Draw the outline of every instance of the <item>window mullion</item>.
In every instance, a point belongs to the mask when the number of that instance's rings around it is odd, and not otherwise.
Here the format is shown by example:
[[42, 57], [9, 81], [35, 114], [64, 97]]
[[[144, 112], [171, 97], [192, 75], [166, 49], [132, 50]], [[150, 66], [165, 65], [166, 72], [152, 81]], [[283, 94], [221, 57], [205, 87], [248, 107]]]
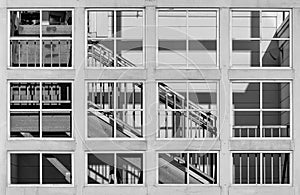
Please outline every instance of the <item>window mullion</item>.
[[42, 82], [39, 83], [40, 87], [40, 98], [39, 102], [40, 101], [39, 116], [39, 137], [42, 138], [42, 122], [43, 124], [42, 117], [42, 103], [43, 93], [42, 86]]
[[42, 10], [40, 10], [40, 28], [39, 41], [40, 49], [39, 47], [40, 61], [39, 59], [40, 63], [40, 67], [43, 67], [43, 58], [42, 53], [43, 55], [42, 51], [43, 47], [42, 36]]
[[43, 153], [38, 153], [39, 157], [39, 163], [40, 161], [39, 165], [40, 175], [39, 173], [40, 179], [40, 184], [42, 184], [42, 176], [43, 178], [42, 169], [42, 157]]

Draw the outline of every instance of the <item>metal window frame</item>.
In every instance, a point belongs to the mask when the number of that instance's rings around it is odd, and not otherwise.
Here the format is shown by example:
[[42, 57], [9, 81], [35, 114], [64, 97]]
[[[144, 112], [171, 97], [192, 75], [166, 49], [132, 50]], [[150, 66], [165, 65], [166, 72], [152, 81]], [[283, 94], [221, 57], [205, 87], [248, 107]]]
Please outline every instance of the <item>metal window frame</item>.
[[[161, 70], [168, 69], [184, 69], [191, 70], [206, 69], [210, 70], [211, 69], [220, 69], [220, 14], [220, 10], [217, 8], [206, 8], [208, 9], [200, 8], [157, 8], [156, 11], [156, 38], [156, 69], [163, 69]], [[185, 11], [186, 13], [186, 47], [187, 45], [186, 52], [186, 62], [185, 67], [163, 67], [159, 66], [159, 60], [158, 56], [159, 52], [158, 50], [159, 42], [158, 27], [159, 29], [159, 12], [161, 11]], [[202, 66], [197, 67], [193, 66], [189, 66], [188, 53], [189, 48], [188, 47], [188, 41], [190, 40], [188, 34], [188, 12], [191, 11], [197, 11], [202, 12], [200, 11], [207, 12], [215, 12], [216, 14], [216, 39], [204, 39], [207, 40], [216, 40], [216, 64], [210, 67], [200, 67]]]
[[[283, 80], [283, 79], [274, 79], [270, 80], [230, 80], [230, 133], [230, 140], [292, 140], [293, 138], [294, 125], [293, 124], [293, 81], [290, 79]], [[287, 111], [289, 112], [290, 122], [290, 128], [289, 132], [290, 136], [288, 137], [262, 137], [262, 132], [263, 120], [262, 115], [264, 111]], [[289, 92], [290, 90], [289, 98], [290, 104], [288, 109], [282, 109], [278, 108], [272, 109], [265, 109], [262, 107], [263, 103], [263, 92], [262, 85], [265, 83], [289, 83]], [[236, 111], [255, 111], [260, 113], [260, 136], [258, 137], [234, 137], [233, 131], [234, 113]], [[236, 83], [259, 83], [259, 102], [259, 108], [255, 109], [233, 109], [233, 84]]]
[[[260, 8], [262, 9], [256, 8], [232, 8], [234, 9], [230, 9], [230, 25], [229, 29], [230, 33], [230, 49], [230, 69], [244, 69], [259, 70], [264, 69], [268, 70], [273, 69], [293, 69], [293, 10], [288, 8], [284, 8], [280, 9], [276, 8], [274, 9], [272, 8], [268, 9]], [[261, 24], [260, 27], [260, 37], [258, 38], [245, 38], [233, 39], [232, 35], [233, 29], [232, 22], [233, 24], [233, 12], [239, 12], [237, 11], [243, 12], [243, 11], [247, 12], [252, 11], [259, 11], [260, 13], [260, 24], [262, 23], [262, 17], [261, 13], [264, 12], [282, 12], [284, 11], [289, 12], [289, 38], [262, 38], [261, 34], [262, 34], [261, 28]], [[261, 44], [263, 41], [267, 41], [269, 40], [288, 40], [289, 42], [289, 66], [287, 67], [262, 67], [262, 53]], [[260, 60], [259, 67], [239, 67], [233, 66], [232, 62], [233, 56], [233, 46], [232, 41], [234, 40], [255, 40], [259, 41], [260, 48], [259, 53], [259, 58]]]
[[[61, 187], [65, 187], [63, 188], [70, 187], [74, 187], [75, 185], [74, 180], [75, 182], [75, 173], [74, 175], [75, 170], [74, 167], [75, 163], [74, 158], [74, 152], [70, 151], [47, 151], [49, 150], [41, 151], [36, 150], [30, 151], [22, 151], [11, 150], [7, 151], [7, 179], [8, 187], [15, 187], [19, 188], [30, 187], [28, 188], [35, 187], [39, 187], [46, 188], [50, 187], [51, 188], [56, 187], [54, 188]], [[72, 176], [71, 183], [69, 184], [42, 184], [42, 178], [43, 180], [42, 174], [43, 176], [42, 170], [43, 166], [42, 161], [42, 155], [44, 154], [67, 154], [71, 155], [71, 178]], [[40, 172], [39, 179], [39, 184], [11, 184], [11, 154], [32, 154], [39, 155], [39, 168]]]
[[[125, 141], [134, 140], [146, 140], [145, 135], [145, 130], [146, 126], [145, 119], [145, 95], [146, 97], [145, 90], [145, 80], [96, 80], [92, 79], [90, 80], [85, 80], [85, 139], [88, 140], [127, 140]], [[99, 109], [102, 110], [106, 110], [111, 111], [115, 113], [119, 111], [141, 111], [142, 113], [141, 120], [142, 118], [143, 124], [140, 126], [142, 127], [142, 131], [141, 132], [142, 136], [139, 138], [133, 138], [127, 137], [129, 138], [123, 137], [116, 137], [116, 120], [114, 120], [114, 136], [112, 137], [88, 137], [88, 115], [87, 117], [88, 109], [87, 103], [88, 101], [88, 84], [90, 83], [113, 83], [114, 85], [117, 83], [142, 83], [143, 85], [143, 90], [142, 88], [143, 97], [142, 95], [143, 100], [142, 109], [117, 109], [116, 106], [116, 102], [117, 97], [114, 94], [114, 102], [113, 109]], [[114, 91], [113, 91], [116, 95], [116, 87], [114, 87]]]
[[[75, 139], [74, 132], [74, 125], [75, 127], [74, 118], [74, 84], [73, 80], [8, 80], [7, 83], [7, 102], [8, 100], [7, 109], [7, 139], [10, 140], [63, 140], [61, 141], [73, 140]], [[10, 113], [12, 109], [10, 109], [10, 84], [13, 83], [31, 83], [29, 82], [35, 83], [39, 83], [40, 89], [39, 109], [27, 109], [25, 110], [29, 112], [35, 112], [33, 111], [39, 112], [39, 137], [11, 137], [10, 134]], [[45, 83], [52, 83], [50, 82], [59, 83], [70, 83], [71, 85], [71, 109], [43, 109], [42, 106], [43, 101], [42, 100], [42, 84]], [[43, 131], [42, 126], [42, 113], [48, 111], [52, 112], [55, 111], [60, 111], [71, 112], [71, 129], [70, 127], [71, 136], [69, 137], [43, 137], [42, 134]], [[15, 110], [18, 111], [26, 111], [20, 108], [19, 110]]]
[[[135, 69], [133, 70], [145, 69], [146, 59], [146, 31], [146, 17], [145, 13], [146, 13], [144, 8], [86, 8], [85, 11], [85, 38], [85, 57], [84, 61], [86, 69], [95, 70], [101, 69], [116, 70], [124, 69], [122, 70]], [[114, 52], [113, 50], [114, 56], [114, 66], [112, 67], [93, 67], [88, 65], [88, 40], [91, 40], [91, 38], [88, 38], [88, 15], [89, 11], [114, 11], [112, 12], [121, 11], [140, 11], [143, 13], [142, 36], [142, 49], [143, 47], [142, 56], [142, 66], [132, 67], [117, 67], [116, 64], [116, 41], [118, 40], [122, 40], [125, 38], [118, 39], [117, 37], [105, 38], [93, 38], [93, 40], [97, 39], [98, 40], [112, 40], [114, 43]], [[114, 19], [114, 23], [115, 24], [116, 20], [116, 16]], [[114, 29], [117, 27], [114, 25]]]
[[[7, 46], [9, 52], [10, 51], [10, 42], [12, 40], [23, 40], [21, 39], [30, 40], [37, 40], [41, 43], [39, 43], [40, 47], [39, 50], [40, 60], [39, 58], [40, 63], [40, 67], [11, 67], [10, 64], [11, 62], [10, 57], [10, 52], [7, 55], [7, 63], [8, 61], [7, 68], [10, 69], [27, 69], [32, 70], [36, 69], [43, 70], [70, 70], [75, 69], [74, 62], [74, 48], [75, 50], [74, 43], [75, 26], [74, 23], [75, 22], [74, 15], [74, 9], [72, 8], [17, 8], [19, 9], [14, 8], [12, 9], [8, 9], [7, 12], [7, 23], [8, 27], [7, 32]], [[16, 38], [11, 37], [10, 32], [10, 12], [12, 12], [13, 11], [39, 11], [40, 15], [40, 25], [39, 23], [40, 30], [40, 34], [38, 39], [36, 38], [27, 37], [27, 38], [22, 37]], [[72, 44], [70, 57], [72, 58], [71, 63], [72, 63], [71, 67], [43, 67], [43, 60], [42, 51], [43, 47], [42, 46], [42, 41], [44, 40], [71, 40]], [[42, 34], [42, 12], [44, 11], [71, 11], [72, 15], [72, 34], [71, 38], [67, 37], [61, 37], [57, 36], [51, 37], [43, 37]]]

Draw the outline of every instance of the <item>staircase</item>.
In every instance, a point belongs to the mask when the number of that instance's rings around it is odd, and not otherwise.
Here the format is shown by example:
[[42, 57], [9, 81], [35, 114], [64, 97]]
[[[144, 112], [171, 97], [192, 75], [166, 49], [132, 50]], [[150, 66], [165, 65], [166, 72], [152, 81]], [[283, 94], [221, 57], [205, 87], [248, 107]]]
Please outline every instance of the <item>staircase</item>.
[[[204, 109], [189, 100], [187, 105], [184, 105], [186, 101], [184, 97], [163, 83], [158, 83], [159, 91], [159, 100], [165, 104], [173, 109], [184, 109], [188, 106], [189, 110], [188, 119], [196, 125], [193, 127], [197, 133], [189, 137], [215, 137], [217, 134], [216, 122], [217, 118], [216, 116], [209, 112], [201, 111]], [[101, 44], [97, 43], [89, 42], [88, 47], [88, 57], [89, 61], [92, 66], [103, 67], [114, 67], [114, 57], [113, 52]], [[135, 67], [135, 65], [121, 56], [116, 55], [117, 67]], [[122, 120], [117, 121], [118, 125], [124, 128], [134, 135], [136, 135], [136, 130], [133, 128], [127, 125]], [[97, 109], [97, 105], [96, 105], [91, 102], [89, 102], [90, 105], [96, 109]]]

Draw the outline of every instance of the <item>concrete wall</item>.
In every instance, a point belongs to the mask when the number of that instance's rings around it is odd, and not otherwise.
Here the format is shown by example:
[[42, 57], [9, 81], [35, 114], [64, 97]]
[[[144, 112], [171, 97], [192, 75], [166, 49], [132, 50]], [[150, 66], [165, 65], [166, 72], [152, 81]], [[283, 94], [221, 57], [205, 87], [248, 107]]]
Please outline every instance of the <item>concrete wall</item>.
[[[231, 156], [230, 151], [249, 150], [283, 150], [294, 151], [292, 161], [294, 166], [300, 163], [300, 123], [297, 119], [300, 109], [300, 101], [296, 98], [300, 97], [300, 57], [298, 53], [300, 49], [300, 0], [294, 0], [204, 0], [200, 1], [192, 0], [187, 1], [177, 0], [146, 0], [142, 1], [122, 0], [59, 0], [43, 1], [21, 0], [0, 0], [0, 63], [0, 125], [1, 132], [0, 141], [0, 194], [15, 195], [43, 195], [58, 194], [63, 195], [124, 194], [147, 194], [151, 195], [168, 194], [199, 194], [222, 195], [252, 195], [256, 194], [266, 195], [277, 194], [296, 195], [300, 194], [300, 167], [292, 166], [292, 185], [283, 187], [265, 186], [250, 187], [244, 186], [232, 186], [231, 181]], [[8, 28], [7, 19], [7, 8], [74, 8], [75, 22], [74, 42], [75, 46], [74, 53], [74, 69], [68, 70], [17, 70], [7, 69], [8, 58], [7, 37]], [[44, 141], [40, 140], [31, 141], [21, 140], [16, 141], [7, 139], [7, 123], [8, 119], [7, 106], [7, 81], [13, 79], [53, 79], [74, 80], [74, 129], [74, 140], [63, 140], [59, 141], [51, 140]], [[156, 58], [155, 51], [156, 42], [155, 35], [155, 7], [170, 7], [219, 8], [220, 18], [220, 68], [205, 70], [156, 70], [155, 65]], [[256, 70], [230, 69], [230, 8], [240, 8], [293, 8], [293, 59], [293, 68], [282, 70]], [[166, 79], [187, 80], [203, 79], [219, 81], [219, 109], [220, 139], [198, 141], [194, 140], [164, 141], [155, 139], [156, 127], [156, 97], [153, 93], [157, 90], [155, 80], [168, 80]], [[148, 24], [145, 41], [146, 45], [146, 69], [136, 70], [90, 70], [84, 68], [85, 38], [85, 9], [93, 7], [132, 7], [145, 8], [146, 23]], [[230, 81], [241, 79], [285, 79], [293, 81], [293, 117], [292, 121], [293, 129], [293, 139], [276, 141], [272, 140], [231, 140], [230, 135], [230, 108], [231, 102]], [[145, 126], [145, 140], [131, 141], [124, 140], [120, 141], [111, 140], [99, 141], [85, 139], [85, 79], [125, 79], [144, 80], [146, 89]], [[74, 185], [69, 187], [42, 187], [14, 187], [8, 185], [7, 172], [7, 151], [55, 151], [74, 152]], [[169, 187], [156, 185], [156, 151], [163, 150], [208, 150], [219, 151], [220, 164], [219, 171], [219, 186], [177, 186]], [[91, 187], [85, 185], [85, 152], [92, 151], [121, 151], [132, 150], [145, 152], [145, 184], [139, 187], [117, 186], [95, 186]]]

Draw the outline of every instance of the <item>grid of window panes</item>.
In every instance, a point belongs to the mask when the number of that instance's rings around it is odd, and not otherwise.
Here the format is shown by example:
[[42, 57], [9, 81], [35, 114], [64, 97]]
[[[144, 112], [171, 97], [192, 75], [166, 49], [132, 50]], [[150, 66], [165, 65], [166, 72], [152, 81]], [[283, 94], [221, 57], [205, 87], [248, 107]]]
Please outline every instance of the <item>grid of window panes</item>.
[[269, 10], [233, 10], [232, 13], [232, 66], [239, 68], [264, 67], [290, 67], [290, 10], [279, 10], [275, 11]]
[[36, 152], [28, 153], [17, 153], [13, 152], [15, 153], [10, 153], [10, 184], [18, 185], [39, 184], [72, 184], [72, 154], [68, 153], [34, 153]]
[[47, 67], [52, 68], [57, 67], [61, 68], [72, 67], [72, 11], [58, 10], [10, 10], [10, 17], [10, 67]]
[[111, 67], [126, 68], [143, 67], [144, 61], [143, 53], [144, 21], [144, 15], [143, 10], [88, 10], [87, 15], [88, 19], [87, 24], [88, 28], [87, 29], [87, 56], [88, 58], [87, 67]]
[[87, 183], [96, 185], [115, 184], [130, 184], [132, 185], [143, 184], [143, 153], [87, 153]]
[[168, 153], [158, 153], [158, 184], [201, 184], [199, 185], [207, 184], [218, 184], [218, 166], [217, 153], [215, 152], [208, 153], [190, 152], [186, 152], [182, 153], [178, 152], [172, 152]]
[[111, 137], [116, 138], [139, 138], [143, 137], [143, 111], [144, 113], [143, 97], [144, 91], [142, 82], [129, 82], [87, 82], [87, 108], [88, 106], [87, 115], [87, 134], [89, 138], [107, 138]]
[[291, 156], [289, 152], [282, 152], [278, 153], [270, 152], [253, 152], [249, 153], [232, 153], [232, 159], [233, 165], [232, 163], [233, 184], [256, 184], [254, 185], [261, 184], [290, 184], [290, 156]]
[[262, 82], [255, 81], [251, 82], [232, 82], [233, 125], [232, 128], [233, 132], [232, 136], [241, 138], [250, 137], [256, 138], [259, 137], [265, 138], [272, 137], [290, 137], [291, 131], [290, 118], [291, 120], [290, 97], [290, 82]]
[[69, 82], [59, 82], [55, 81], [51, 82], [33, 82], [29, 81], [15, 82], [14, 81], [9, 83], [10, 93], [10, 105], [9, 109], [10, 117], [10, 137], [29, 138], [68, 138], [72, 137], [72, 84]]
[[167, 82], [158, 82], [158, 138], [209, 138], [217, 136], [217, 87], [217, 83], [213, 82], [183, 82], [169, 81]]
[[158, 10], [158, 28], [157, 32], [158, 42], [158, 66], [162, 68], [207, 68], [216, 67], [218, 63], [218, 12], [215, 10], [170, 10]]

